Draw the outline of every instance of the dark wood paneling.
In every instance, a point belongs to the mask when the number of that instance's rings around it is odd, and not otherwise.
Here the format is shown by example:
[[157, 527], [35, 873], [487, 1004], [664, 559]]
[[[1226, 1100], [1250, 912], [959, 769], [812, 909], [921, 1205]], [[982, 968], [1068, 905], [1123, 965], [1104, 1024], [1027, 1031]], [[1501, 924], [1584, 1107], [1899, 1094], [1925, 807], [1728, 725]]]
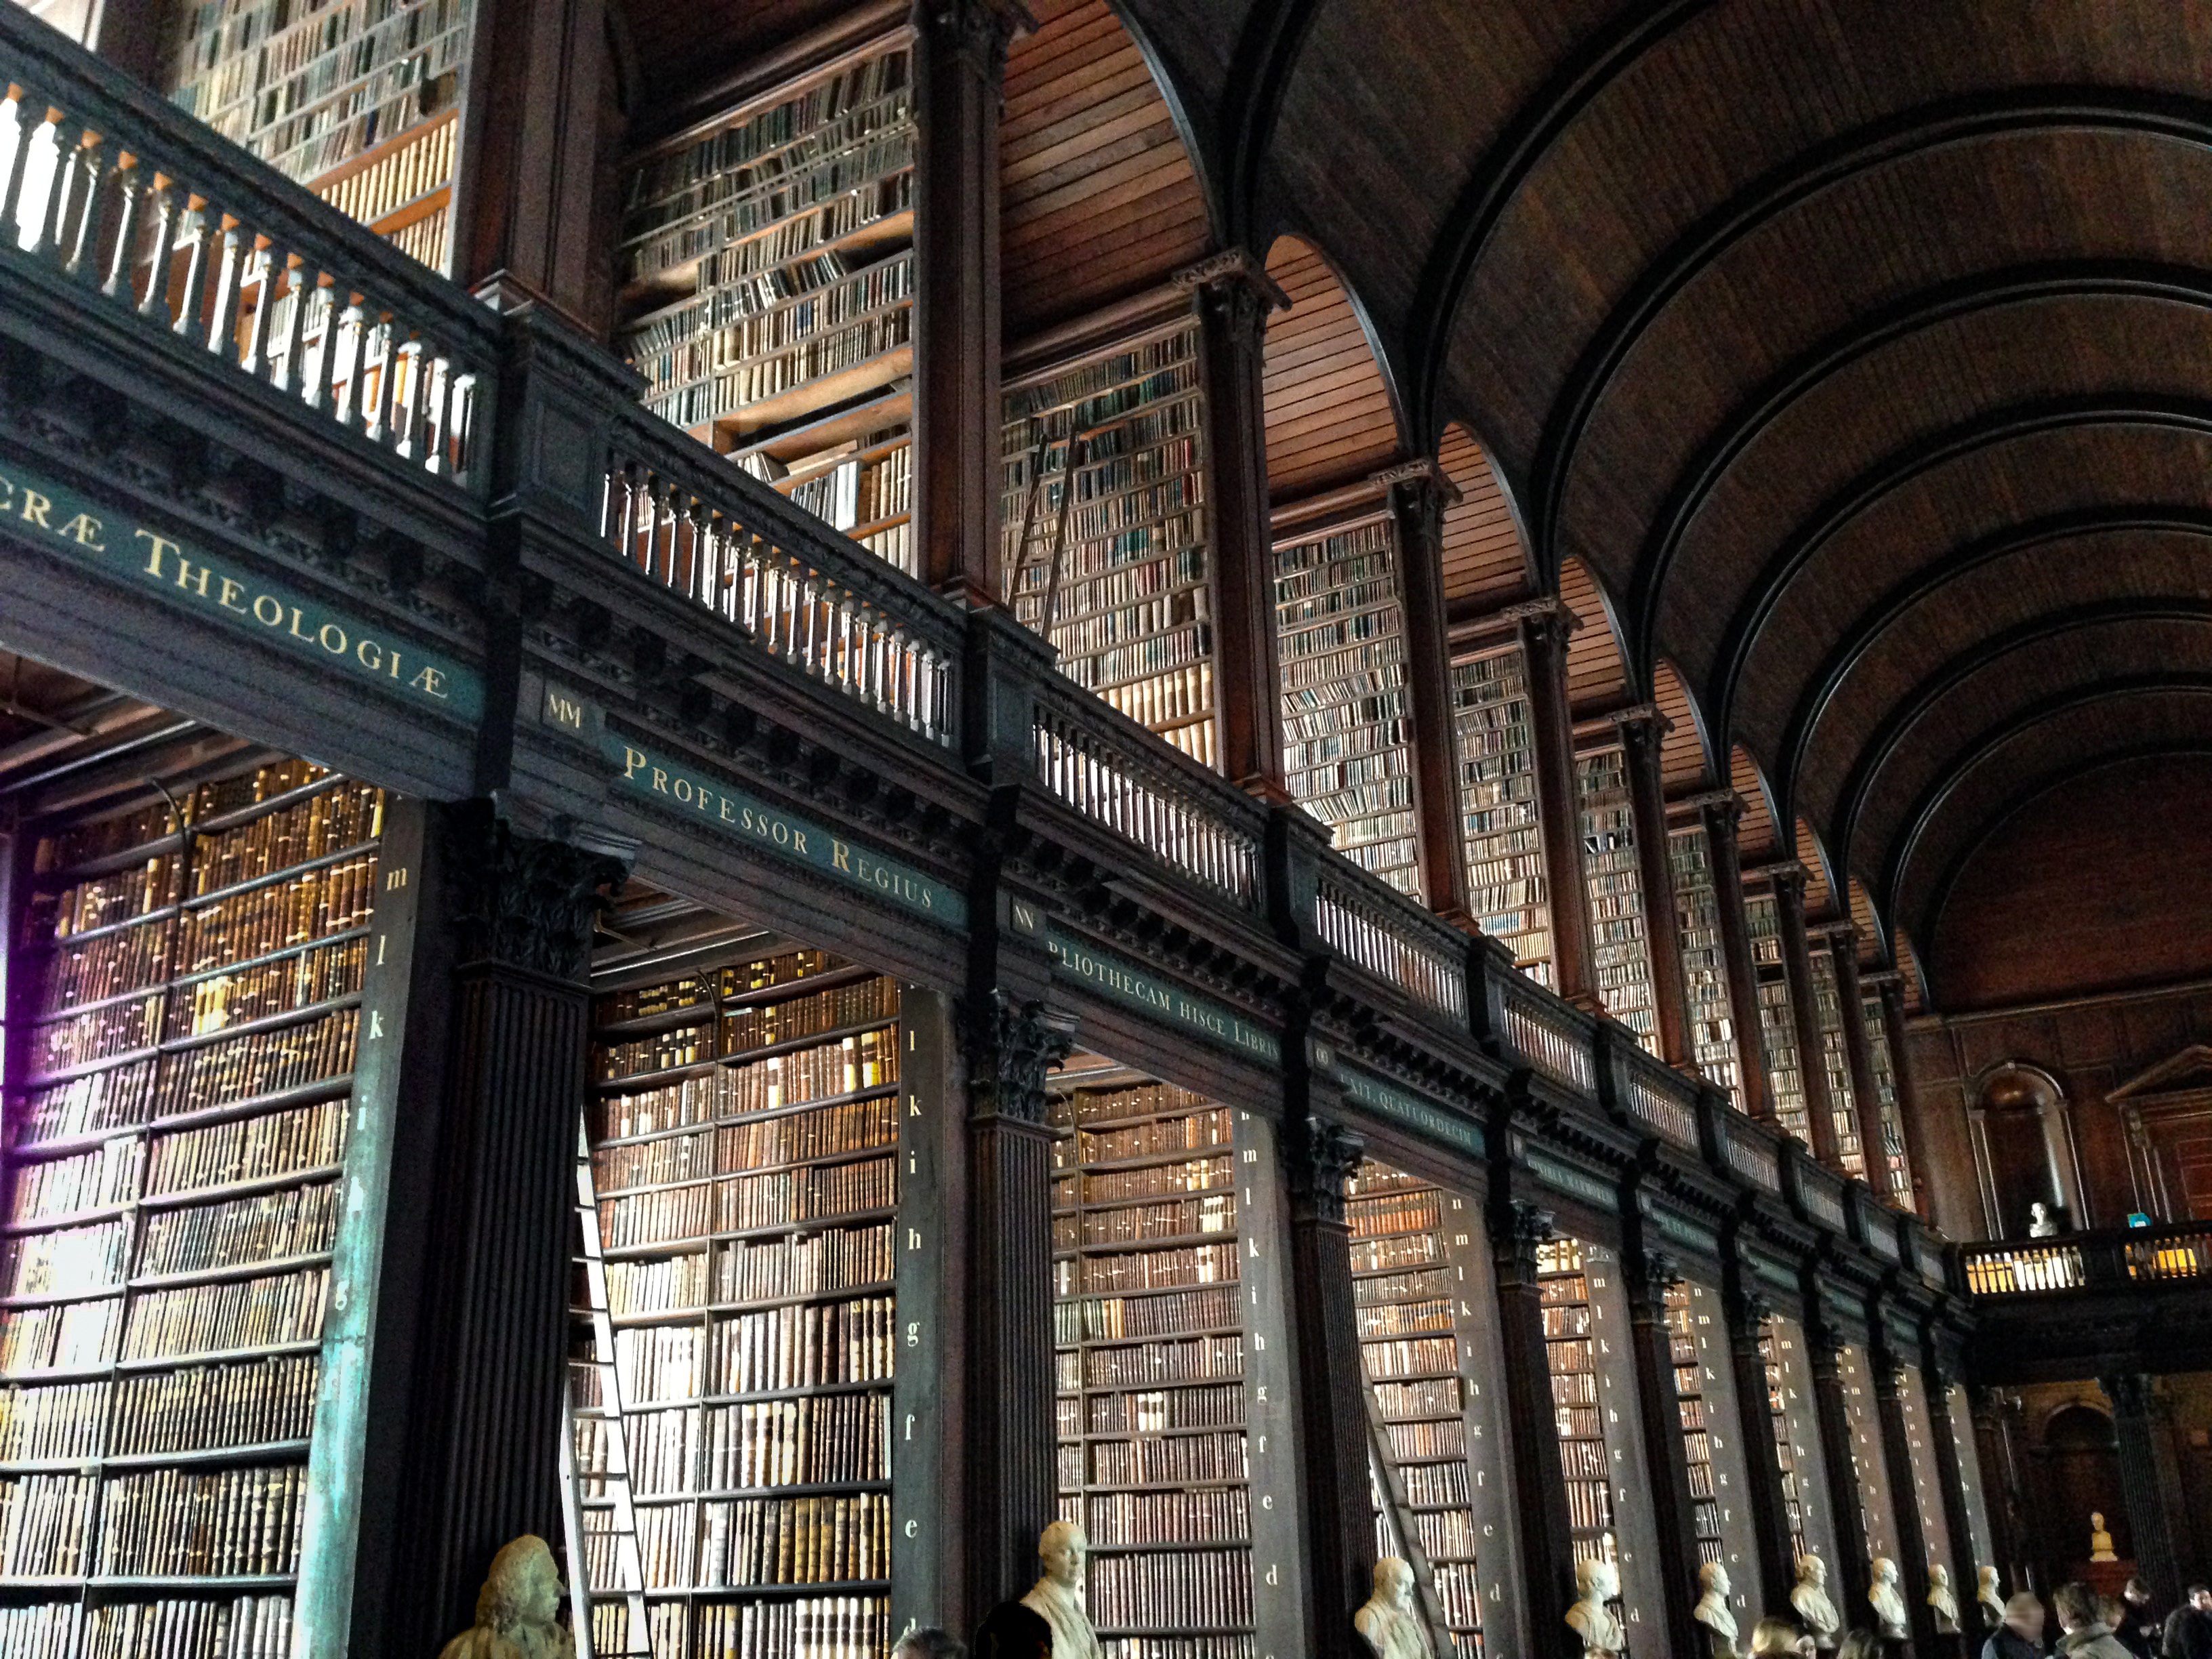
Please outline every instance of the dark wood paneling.
[[1152, 285], [1206, 253], [1211, 233], [1202, 190], [1170, 109], [1138, 46], [1103, 0], [1046, 0], [1032, 9], [1040, 27], [1015, 42], [1007, 63], [1000, 164], [1003, 325], [1009, 341], [1122, 295]]
[[1455, 422], [1446, 428], [1437, 459], [1446, 476], [1462, 494], [1461, 504], [1446, 509], [1443, 522], [1443, 590], [1446, 605], [1455, 614], [1476, 614], [1500, 608], [1528, 595], [1531, 589], [1527, 551], [1505, 495], [1480, 445], [1465, 428]]
[[1653, 666], [1654, 702], [1669, 725], [1662, 748], [1662, 776], [1669, 796], [1695, 792], [1712, 787], [1712, 769], [1690, 693], [1672, 664], [1662, 659]]
[[1570, 636], [1566, 655], [1566, 670], [1571, 710], [1578, 717], [1618, 707], [1629, 701], [1626, 669], [1613, 615], [1588, 567], [1577, 559], [1562, 565], [1559, 595], [1582, 625]]
[[1263, 377], [1268, 475], [1272, 497], [1280, 502], [1362, 477], [1390, 464], [1401, 453], [1398, 429], [1388, 387], [1350, 297], [1318, 251], [1295, 238], [1284, 238], [1270, 252], [1267, 270], [1292, 303], [1270, 318], [1265, 340]]
[[1759, 767], [1740, 744], [1731, 750], [1729, 785], [1745, 803], [1738, 838], [1741, 860], [1747, 867], [1780, 857], [1784, 850], [1778, 843], [1771, 804]]

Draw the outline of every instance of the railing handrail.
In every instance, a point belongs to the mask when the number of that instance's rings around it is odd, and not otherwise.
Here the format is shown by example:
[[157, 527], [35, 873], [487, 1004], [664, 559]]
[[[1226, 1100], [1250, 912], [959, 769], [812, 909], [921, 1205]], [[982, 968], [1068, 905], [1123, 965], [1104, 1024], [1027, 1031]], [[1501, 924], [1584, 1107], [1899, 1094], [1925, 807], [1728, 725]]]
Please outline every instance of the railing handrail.
[[1650, 1054], [1639, 1044], [1624, 1041], [1622, 1060], [1629, 1097], [1622, 1103], [1632, 1116], [1674, 1146], [1693, 1152], [1698, 1148], [1697, 1110], [1698, 1084]]
[[488, 353], [496, 350], [501, 319], [475, 297], [264, 162], [19, 6], [0, 9], [0, 81], [22, 81], [51, 103], [64, 93], [72, 100], [69, 112], [117, 145], [159, 163], [175, 159], [220, 179], [233, 195], [222, 204], [228, 210], [242, 206], [289, 224], [300, 248], [404, 293], [411, 304], [434, 314], [436, 325]]
[[[1437, 982], [1434, 993], [1407, 984], [1401, 977], [1330, 942], [1334, 953], [1431, 1012], [1463, 1020], [1466, 1013], [1466, 966], [1468, 937], [1334, 848], [1318, 862], [1317, 901], [1328, 897], [1330, 887], [1338, 888], [1341, 901], [1352, 913], [1374, 925], [1401, 949], [1425, 959]], [[1317, 924], [1326, 936], [1327, 926], [1317, 918]]]

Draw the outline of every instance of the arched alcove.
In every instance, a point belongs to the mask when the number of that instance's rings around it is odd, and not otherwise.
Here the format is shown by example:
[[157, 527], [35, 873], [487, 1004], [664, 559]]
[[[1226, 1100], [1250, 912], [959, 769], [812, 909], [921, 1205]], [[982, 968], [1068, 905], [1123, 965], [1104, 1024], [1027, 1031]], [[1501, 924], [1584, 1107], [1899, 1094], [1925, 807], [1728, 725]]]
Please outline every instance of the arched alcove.
[[1270, 496], [1277, 505], [1361, 479], [1389, 465], [1403, 454], [1400, 422], [1391, 391], [1354, 298], [1318, 249], [1298, 237], [1279, 237], [1270, 251], [1266, 269], [1291, 301], [1291, 307], [1271, 315], [1265, 337], [1262, 382]]
[[1967, 1111], [1990, 1237], [2022, 1239], [2029, 1235], [2033, 1204], [2041, 1203], [2058, 1226], [2069, 1230], [2094, 1224], [2086, 1212], [2084, 1189], [2064, 1087], [2047, 1070], [2023, 1060], [2007, 1059], [1988, 1067], [1974, 1079]]

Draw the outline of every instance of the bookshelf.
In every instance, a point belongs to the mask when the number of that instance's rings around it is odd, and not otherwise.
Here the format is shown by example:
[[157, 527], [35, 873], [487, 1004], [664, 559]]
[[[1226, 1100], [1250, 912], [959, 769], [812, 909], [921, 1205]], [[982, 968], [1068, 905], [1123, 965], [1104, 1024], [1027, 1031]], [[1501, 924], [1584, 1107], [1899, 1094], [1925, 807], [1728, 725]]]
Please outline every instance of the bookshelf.
[[1882, 1139], [1881, 1154], [1878, 1165], [1877, 1190], [1905, 1209], [1914, 1207], [1912, 1179], [1904, 1138], [1895, 1067], [1879, 995], [1863, 997], [1862, 1006]]
[[1059, 648], [1060, 672], [1204, 763], [1216, 765], [1212, 532], [1206, 491], [1205, 410], [1198, 323], [1186, 312], [1105, 349], [1010, 376], [1002, 398], [1001, 564], [1015, 616]]
[[1793, 1554], [1818, 1553], [1834, 1574], [1839, 1565], [1828, 1516], [1813, 1385], [1804, 1335], [1794, 1321], [1771, 1315], [1763, 1323], [1759, 1341]]
[[1525, 653], [1518, 645], [1459, 659], [1452, 665], [1450, 683], [1471, 907], [1485, 934], [1498, 939], [1514, 951], [1519, 966], [1542, 984], [1551, 984], [1550, 912], [1546, 889]]
[[1974, 1562], [1952, 1559], [1948, 1504], [1936, 1460], [1934, 1433], [1924, 1379], [1918, 1365], [1908, 1363], [1901, 1367], [1899, 1400], [1917, 1514], [1923, 1542], [1930, 1562], [1940, 1561], [1950, 1570], [1954, 1595], [1972, 1591]]
[[212, 1655], [289, 1650], [313, 1459], [345, 1425], [320, 1393], [326, 1313], [348, 1304], [338, 1199], [349, 1182], [381, 1183], [351, 1146], [353, 1074], [385, 805], [380, 791], [298, 760], [272, 760], [143, 805], [37, 828], [11, 922], [5, 1217], [0, 1233], [0, 1632], [11, 1653]]
[[1616, 1523], [1618, 1510], [1605, 1428], [1606, 1392], [1600, 1372], [1598, 1312], [1591, 1302], [1588, 1254], [1581, 1241], [1565, 1237], [1540, 1247], [1539, 1270], [1543, 1321], [1558, 1439], [1575, 1557], [1620, 1562], [1621, 1553]]
[[1827, 1081], [1833, 1131], [1842, 1168], [1848, 1176], [1865, 1176], [1867, 1168], [1859, 1128], [1837, 978], [1832, 960], [1826, 949], [1811, 952], [1811, 975], [1820, 1033], [1823, 1066]]
[[474, 0], [346, 0], [319, 8], [293, 8], [278, 0], [202, 0], [178, 8], [165, 70], [171, 96], [185, 110], [434, 270], [447, 270], [459, 120], [476, 19]]
[[1483, 1574], [1496, 1583], [1500, 1568], [1486, 1540], [1499, 1535], [1487, 1500], [1504, 1477], [1491, 1465], [1482, 1382], [1470, 1361], [1474, 1344], [1462, 1338], [1464, 1267], [1448, 1246], [1446, 1206], [1455, 1206], [1455, 1228], [1472, 1224], [1465, 1202], [1414, 1176], [1370, 1159], [1357, 1172], [1347, 1206], [1355, 1297], [1377, 1459], [1376, 1496], [1393, 1511], [1382, 1533], [1395, 1534], [1458, 1659], [1480, 1659], [1485, 1651]]
[[1869, 1558], [1886, 1556], [1896, 1560], [1898, 1553], [1887, 1473], [1870, 1365], [1865, 1349], [1848, 1343], [1840, 1351], [1839, 1364], [1851, 1450], [1855, 1485], [1861, 1507]]
[[1771, 890], [1746, 892], [1745, 905], [1747, 932], [1753, 945], [1759, 1014], [1774, 1111], [1782, 1127], [1808, 1146], [1811, 1146], [1808, 1107], [1795, 1019], [1783, 961], [1777, 902]]
[[1616, 744], [1577, 757], [1577, 787], [1595, 951], [1594, 963], [1597, 986], [1607, 1012], [1633, 1030], [1647, 1052], [1658, 1053], [1658, 1042], [1643, 889], [1635, 843], [1624, 750]]
[[1059, 1515], [1083, 1525], [1091, 1547], [1086, 1602], [1106, 1659], [1249, 1659], [1291, 1637], [1299, 1606], [1282, 1580], [1291, 1509], [1279, 1480], [1280, 1402], [1285, 1395], [1279, 1285], [1273, 1268], [1277, 1216], [1269, 1196], [1273, 1155], [1263, 1123], [1245, 1111], [1121, 1069], [1096, 1066], [1054, 1095], [1053, 1214]]
[[1695, 1063], [1709, 1081], [1727, 1089], [1738, 1111], [1743, 1109], [1742, 1082], [1719, 928], [1718, 902], [1709, 842], [1704, 827], [1694, 825], [1669, 834], [1669, 848]]
[[1739, 1443], [1740, 1412], [1721, 1294], [1693, 1280], [1683, 1280], [1668, 1288], [1665, 1303], [1699, 1560], [1723, 1564], [1734, 1586], [1734, 1605], [1741, 1613], [1747, 1608], [1757, 1571], [1757, 1555], [1750, 1512], [1748, 1449]]
[[625, 316], [616, 343], [647, 379], [647, 405], [909, 574], [919, 573], [913, 527], [912, 404], [915, 129], [911, 44], [902, 33], [821, 64], [635, 160], [626, 171], [616, 264]]
[[1387, 515], [1275, 544], [1276, 618], [1287, 787], [1303, 808], [1332, 830], [1333, 844], [1353, 861], [1416, 899], [1420, 893], [1413, 794], [1413, 748], [1403, 597], [1395, 520]]
[[[684, 1659], [694, 1651], [764, 1659], [800, 1650], [833, 1659], [873, 1659], [890, 1650], [895, 1234], [901, 1212], [902, 989], [887, 977], [817, 951], [797, 950], [721, 963], [594, 997], [592, 1091], [586, 1129], [620, 1400], [611, 1421], [581, 1316], [571, 1370], [576, 1477], [598, 1650]], [[619, 1556], [629, 1515], [642, 1571], [647, 1640], [628, 1630]], [[617, 1472], [627, 1472], [629, 1515], [611, 1488]]]

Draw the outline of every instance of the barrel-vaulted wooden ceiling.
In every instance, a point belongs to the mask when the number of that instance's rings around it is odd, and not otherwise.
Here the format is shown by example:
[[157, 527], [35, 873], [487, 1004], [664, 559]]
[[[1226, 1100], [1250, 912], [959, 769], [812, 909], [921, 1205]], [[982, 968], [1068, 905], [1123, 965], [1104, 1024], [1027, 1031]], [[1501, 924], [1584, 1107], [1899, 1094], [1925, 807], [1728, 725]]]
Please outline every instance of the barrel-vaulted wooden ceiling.
[[1884, 915], [1923, 939], [1962, 860], [2002, 818], [2047, 787], [2114, 755], [2212, 746], [2212, 6], [2197, 0], [1121, 0], [1182, 111], [1224, 234], [1261, 250], [1291, 232], [1321, 251], [1363, 305], [1420, 447], [1463, 422], [1514, 499], [1542, 584], [1577, 560], [1612, 594], [1635, 689], [1649, 696], [1662, 659], [1696, 698], [1715, 749], [1747, 748], [1773, 789], [1775, 820], [1811, 823], [1838, 870], [1862, 877]]

